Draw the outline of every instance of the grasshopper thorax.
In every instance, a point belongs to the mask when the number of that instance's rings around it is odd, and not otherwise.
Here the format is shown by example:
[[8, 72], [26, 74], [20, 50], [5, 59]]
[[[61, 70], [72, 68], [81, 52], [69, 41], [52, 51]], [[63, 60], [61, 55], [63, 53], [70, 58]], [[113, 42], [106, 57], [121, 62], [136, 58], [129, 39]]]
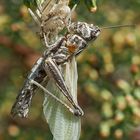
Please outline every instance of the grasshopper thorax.
[[88, 24], [84, 22], [74, 22], [76, 23], [72, 23], [68, 28], [69, 32], [73, 32], [73, 33], [77, 34], [87, 41], [95, 40], [99, 35], [100, 33], [100, 28], [97, 26], [92, 25], [94, 24]]

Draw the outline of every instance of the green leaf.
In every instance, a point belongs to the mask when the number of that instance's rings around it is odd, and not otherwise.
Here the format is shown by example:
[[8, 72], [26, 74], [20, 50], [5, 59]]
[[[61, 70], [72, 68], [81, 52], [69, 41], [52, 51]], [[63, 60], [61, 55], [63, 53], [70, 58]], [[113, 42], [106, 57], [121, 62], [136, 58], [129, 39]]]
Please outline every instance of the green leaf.
[[[80, 117], [77, 117], [75, 116], [64, 107], [64, 106], [57, 102], [55, 100], [48, 96], [45, 96], [43, 107], [44, 114], [54, 138], [54, 140], [79, 140], [81, 128], [81, 121]], [[75, 101], [77, 101], [77, 67], [76, 62], [74, 57], [72, 61], [73, 62], [68, 62], [65, 67], [62, 68], [65, 76], [65, 80], [67, 85], [69, 85], [69, 88]], [[66, 99], [58, 89], [55, 85], [53, 81], [50, 81], [47, 86], [47, 89], [60, 99], [66, 102]]]

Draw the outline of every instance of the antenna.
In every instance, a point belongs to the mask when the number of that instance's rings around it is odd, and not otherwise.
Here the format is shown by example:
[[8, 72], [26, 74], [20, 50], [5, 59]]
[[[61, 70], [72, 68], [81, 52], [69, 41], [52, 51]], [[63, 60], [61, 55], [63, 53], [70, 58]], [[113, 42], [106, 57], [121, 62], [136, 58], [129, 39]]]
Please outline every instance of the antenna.
[[101, 29], [108, 29], [115, 28], [119, 28], [132, 27], [134, 28], [136, 25], [134, 24], [127, 24], [123, 25], [119, 25], [109, 26], [99, 28]]

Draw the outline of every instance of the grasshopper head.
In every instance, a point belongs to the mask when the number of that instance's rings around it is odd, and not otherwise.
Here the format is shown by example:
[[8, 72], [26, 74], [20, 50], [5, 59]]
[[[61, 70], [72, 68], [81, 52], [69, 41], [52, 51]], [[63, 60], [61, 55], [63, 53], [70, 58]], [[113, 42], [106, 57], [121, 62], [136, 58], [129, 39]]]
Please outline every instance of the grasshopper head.
[[74, 33], [78, 35], [87, 41], [95, 40], [99, 35], [101, 31], [100, 30], [98, 26], [94, 26], [93, 24], [88, 24], [85, 22], [75, 22], [77, 23], [72, 23], [69, 27], [68, 29], [70, 30], [68, 31]]

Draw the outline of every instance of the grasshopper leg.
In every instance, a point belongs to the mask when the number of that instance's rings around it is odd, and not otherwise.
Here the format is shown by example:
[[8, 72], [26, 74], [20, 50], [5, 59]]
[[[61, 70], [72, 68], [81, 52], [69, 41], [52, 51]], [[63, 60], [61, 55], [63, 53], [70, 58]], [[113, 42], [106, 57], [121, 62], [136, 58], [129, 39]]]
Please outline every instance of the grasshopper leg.
[[73, 114], [75, 114], [75, 111], [69, 106], [57, 97], [52, 93], [45, 88], [40, 84], [37, 82], [33, 80], [30, 81], [30, 82], [38, 87], [44, 91], [44, 93], [50, 96], [58, 102], [62, 104], [64, 106]]
[[45, 61], [45, 65], [44, 63], [45, 70], [48, 74], [50, 77], [51, 78], [53, 79], [56, 85], [63, 94], [74, 108], [75, 110], [74, 109], [74, 114], [77, 116], [83, 116], [83, 114], [84, 114], [82, 110], [79, 106], [79, 105], [76, 104], [72, 96], [71, 95], [71, 94], [66, 84], [63, 76], [59, 68], [58, 67], [58, 66], [53, 59], [49, 57], [49, 59], [48, 57]]

